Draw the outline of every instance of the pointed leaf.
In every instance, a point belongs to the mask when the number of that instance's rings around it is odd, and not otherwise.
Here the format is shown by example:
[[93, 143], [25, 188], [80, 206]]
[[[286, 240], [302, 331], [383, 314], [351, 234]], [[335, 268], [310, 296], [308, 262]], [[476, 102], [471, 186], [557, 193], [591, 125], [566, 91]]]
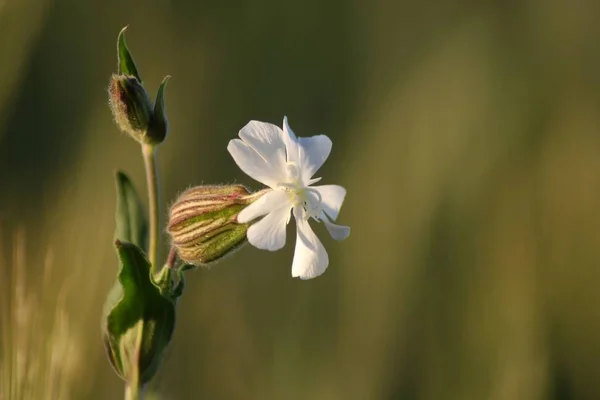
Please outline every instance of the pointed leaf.
[[159, 87], [155, 103], [154, 114], [157, 115], [162, 115], [166, 113], [164, 102], [164, 89], [165, 89], [168, 82], [171, 77], [172, 76], [169, 75], [165, 76]]
[[183, 293], [185, 286], [184, 277], [181, 269], [167, 265], [166, 264], [156, 276], [155, 274], [154, 282], [163, 296], [167, 297], [176, 303], [178, 299]]
[[185, 288], [185, 276], [182, 270], [180, 268], [177, 272], [178, 279], [178, 283], [173, 290], [171, 294], [172, 298], [175, 300], [182, 296], [183, 293]]
[[187, 272], [186, 271], [198, 269], [198, 266], [193, 264], [185, 263], [180, 266], [179, 270], [183, 272]]
[[125, 242], [132, 243], [145, 250], [147, 249], [148, 237], [148, 225], [145, 212], [140, 199], [132, 183], [125, 173], [117, 170], [116, 175], [117, 203], [116, 210], [116, 224], [115, 239]]
[[175, 303], [171, 298], [161, 295], [160, 289], [153, 283], [150, 273], [150, 264], [140, 249], [133, 244], [117, 241], [116, 246], [121, 265], [116, 284], [110, 292], [104, 307], [103, 332], [105, 345], [111, 362], [117, 373], [128, 382], [138, 376], [142, 384], [146, 383], [152, 378], [158, 369], [163, 354], [171, 339], [175, 323]]
[[164, 99], [164, 91], [170, 77], [168, 74], [163, 80], [158, 90], [154, 106], [152, 119], [147, 134], [147, 139], [150, 144], [159, 144], [163, 142], [168, 133], [168, 121], [166, 113], [166, 109]]
[[137, 70], [136, 66], [127, 46], [125, 40], [125, 31], [128, 29], [125, 26], [120, 32], [118, 38], [117, 44], [118, 56], [118, 71], [119, 75], [128, 75], [133, 76], [142, 82]]

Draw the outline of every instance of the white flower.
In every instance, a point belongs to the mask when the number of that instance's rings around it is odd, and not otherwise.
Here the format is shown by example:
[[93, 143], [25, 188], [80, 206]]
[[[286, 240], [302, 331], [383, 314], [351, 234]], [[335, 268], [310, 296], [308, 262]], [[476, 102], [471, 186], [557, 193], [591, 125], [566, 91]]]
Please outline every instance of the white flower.
[[234, 139], [229, 142], [228, 150], [237, 164], [248, 176], [272, 188], [239, 214], [237, 222], [246, 223], [263, 216], [262, 220], [255, 223], [248, 229], [247, 236], [250, 243], [260, 249], [274, 251], [283, 248], [286, 238], [286, 226], [290, 219], [291, 209], [296, 220], [297, 232], [296, 245], [292, 268], [292, 276], [308, 279], [322, 275], [329, 263], [328, 254], [308, 223], [309, 218], [323, 222], [332, 237], [337, 240], [342, 240], [348, 237], [351, 228], [334, 224], [345, 197], [346, 191], [343, 187], [336, 185], [310, 186], [322, 178], [312, 178], [328, 157], [332, 146], [331, 140], [325, 134], [306, 138], [297, 138], [289, 126], [285, 116], [282, 129], [272, 124], [252, 120], [238, 132], [241, 139]]

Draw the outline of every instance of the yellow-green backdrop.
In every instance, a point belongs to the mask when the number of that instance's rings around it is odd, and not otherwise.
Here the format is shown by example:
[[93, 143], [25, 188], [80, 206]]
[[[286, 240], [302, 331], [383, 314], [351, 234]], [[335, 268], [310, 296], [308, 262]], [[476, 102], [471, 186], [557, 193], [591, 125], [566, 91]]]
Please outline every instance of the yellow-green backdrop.
[[[285, 114], [298, 136], [326, 133], [334, 142], [331, 156], [320, 172], [324, 183], [342, 184], [348, 192], [339, 220], [353, 229], [346, 242], [333, 242], [316, 226], [330, 255], [330, 268], [320, 278], [304, 282], [290, 278], [293, 236], [283, 251], [272, 253], [247, 247], [212, 268], [189, 273], [187, 290], [178, 308], [178, 324], [162, 370], [149, 389], [161, 399], [291, 399], [557, 400], [600, 399], [600, 3], [595, 0], [454, 1], [278, 0], [232, 1], [0, 0], [0, 249], [2, 372], [14, 380], [17, 352], [37, 361], [34, 347], [51, 354], [34, 375], [65, 387], [63, 399], [119, 399], [124, 388], [106, 360], [100, 337], [100, 309], [118, 268], [112, 243], [115, 197], [112, 171], [123, 168], [144, 189], [143, 165], [135, 143], [117, 131], [107, 105], [107, 82], [116, 68], [116, 35], [127, 24], [127, 39], [147, 88], [153, 93], [164, 75], [172, 75], [165, 98], [172, 131], [158, 153], [165, 203], [192, 184], [237, 182], [260, 187], [237, 168], [225, 149], [228, 142], [251, 118], [280, 124]], [[31, 334], [26, 344], [20, 329]]]

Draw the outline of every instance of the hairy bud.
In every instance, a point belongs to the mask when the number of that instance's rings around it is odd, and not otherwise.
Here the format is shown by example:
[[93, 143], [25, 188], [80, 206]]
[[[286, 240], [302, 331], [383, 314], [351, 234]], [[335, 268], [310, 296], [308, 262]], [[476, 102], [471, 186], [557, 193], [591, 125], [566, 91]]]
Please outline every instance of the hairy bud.
[[124, 75], [113, 75], [110, 82], [109, 91], [109, 104], [116, 122], [120, 129], [131, 136], [140, 143], [144, 143], [146, 134], [150, 125], [153, 112], [152, 102], [144, 87], [143, 87], [136, 77]]
[[164, 98], [164, 90], [170, 75], [164, 78], [159, 88], [155, 102], [153, 103], [142, 83], [138, 70], [125, 42], [124, 29], [120, 32], [117, 42], [118, 64], [118, 73], [111, 77], [109, 88], [109, 104], [115, 120], [120, 129], [142, 144], [158, 145], [163, 142], [167, 135], [168, 129], [168, 123]]
[[167, 228], [172, 240], [172, 244], [176, 247], [179, 257], [188, 264], [199, 265], [208, 264], [221, 258], [230, 253], [246, 242], [246, 233], [250, 224], [241, 224], [237, 222], [237, 216], [241, 210], [261, 196], [262, 192], [252, 194], [242, 185], [230, 185], [228, 186], [201, 186], [190, 189], [183, 193], [172, 206], [170, 212], [170, 220]]

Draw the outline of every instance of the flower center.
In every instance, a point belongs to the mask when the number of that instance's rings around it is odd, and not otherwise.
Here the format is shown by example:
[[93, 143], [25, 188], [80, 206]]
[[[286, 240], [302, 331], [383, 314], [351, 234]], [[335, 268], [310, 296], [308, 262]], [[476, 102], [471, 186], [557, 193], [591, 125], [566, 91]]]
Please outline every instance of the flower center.
[[286, 191], [291, 195], [291, 199], [294, 206], [302, 206], [305, 212], [306, 219], [311, 218], [311, 217], [318, 221], [322, 208], [322, 198], [319, 192], [314, 189], [304, 185], [301, 179], [299, 167], [294, 162], [289, 162], [286, 164], [287, 182], [278, 184], [280, 188]]

